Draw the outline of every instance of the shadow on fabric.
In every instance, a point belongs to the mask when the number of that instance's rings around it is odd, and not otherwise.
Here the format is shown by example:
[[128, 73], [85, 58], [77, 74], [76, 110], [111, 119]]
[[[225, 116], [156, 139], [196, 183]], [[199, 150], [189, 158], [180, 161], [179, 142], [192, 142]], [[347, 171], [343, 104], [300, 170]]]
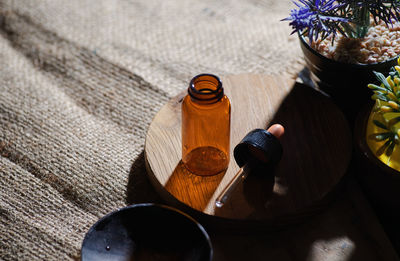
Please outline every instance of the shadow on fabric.
[[132, 164], [128, 179], [126, 194], [126, 203], [129, 205], [137, 203], [144, 203], [149, 202], [158, 203], [162, 202], [160, 197], [155, 190], [149, 180], [147, 176], [145, 164], [144, 151], [142, 151]]

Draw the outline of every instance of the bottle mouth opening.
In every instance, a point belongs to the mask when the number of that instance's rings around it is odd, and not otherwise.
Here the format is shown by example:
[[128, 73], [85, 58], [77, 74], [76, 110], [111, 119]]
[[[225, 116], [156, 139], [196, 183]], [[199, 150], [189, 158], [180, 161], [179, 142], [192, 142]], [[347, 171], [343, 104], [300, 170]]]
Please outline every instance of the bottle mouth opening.
[[222, 98], [224, 94], [222, 86], [222, 83], [218, 77], [212, 74], [201, 74], [194, 77], [190, 82], [188, 92], [191, 97], [198, 100], [205, 101], [217, 101]]

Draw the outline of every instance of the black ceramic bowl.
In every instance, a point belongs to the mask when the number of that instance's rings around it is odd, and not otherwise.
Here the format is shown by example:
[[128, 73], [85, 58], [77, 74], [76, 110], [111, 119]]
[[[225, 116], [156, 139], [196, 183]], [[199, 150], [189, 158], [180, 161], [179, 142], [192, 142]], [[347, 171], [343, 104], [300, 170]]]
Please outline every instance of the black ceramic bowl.
[[387, 76], [393, 66], [397, 65], [397, 57], [391, 59], [384, 62], [369, 64], [353, 64], [336, 61], [322, 55], [312, 48], [299, 33], [300, 44], [307, 66], [312, 74], [312, 79], [321, 90], [330, 96], [337, 105], [344, 111], [346, 115], [354, 120], [359, 110], [358, 108], [370, 100], [372, 93], [367, 86], [370, 83], [376, 83], [377, 81], [373, 71], [380, 72]]
[[213, 251], [209, 237], [203, 227], [191, 217], [180, 211], [170, 207], [161, 205], [147, 203], [132, 205], [121, 209], [111, 213], [102, 218], [90, 228], [85, 237], [82, 244], [81, 255], [81, 261], [98, 260], [144, 260], [148, 261], [157, 260], [168, 261], [173, 260], [208, 261], [212, 260]]

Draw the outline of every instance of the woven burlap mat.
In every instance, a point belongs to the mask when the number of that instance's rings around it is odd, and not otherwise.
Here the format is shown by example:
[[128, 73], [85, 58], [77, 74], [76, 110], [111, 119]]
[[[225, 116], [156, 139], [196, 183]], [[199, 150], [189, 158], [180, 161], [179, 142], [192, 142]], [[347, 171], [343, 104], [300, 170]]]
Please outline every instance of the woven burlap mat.
[[243, 73], [284, 74], [293, 78], [303, 66], [302, 57], [296, 36], [289, 36], [291, 30], [286, 22], [280, 22], [293, 6], [289, 0], [206, 1], [182, 0], [177, 1], [49, 0], [10, 1], [0, 0], [0, 249], [0, 260], [59, 260], [78, 259], [84, 234], [97, 219], [109, 212], [132, 203], [158, 201], [158, 197], [147, 180], [144, 167], [143, 150], [146, 131], [154, 115], [169, 98], [186, 89], [188, 82], [194, 75], [205, 72], [223, 75]]

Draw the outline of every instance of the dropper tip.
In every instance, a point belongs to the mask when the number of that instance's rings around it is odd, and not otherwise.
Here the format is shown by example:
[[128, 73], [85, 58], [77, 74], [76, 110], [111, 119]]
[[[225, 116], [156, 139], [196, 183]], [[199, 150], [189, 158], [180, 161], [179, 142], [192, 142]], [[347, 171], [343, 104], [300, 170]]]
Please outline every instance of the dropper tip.
[[220, 201], [216, 201], [215, 204], [216, 207], [221, 208], [224, 204], [224, 203]]

